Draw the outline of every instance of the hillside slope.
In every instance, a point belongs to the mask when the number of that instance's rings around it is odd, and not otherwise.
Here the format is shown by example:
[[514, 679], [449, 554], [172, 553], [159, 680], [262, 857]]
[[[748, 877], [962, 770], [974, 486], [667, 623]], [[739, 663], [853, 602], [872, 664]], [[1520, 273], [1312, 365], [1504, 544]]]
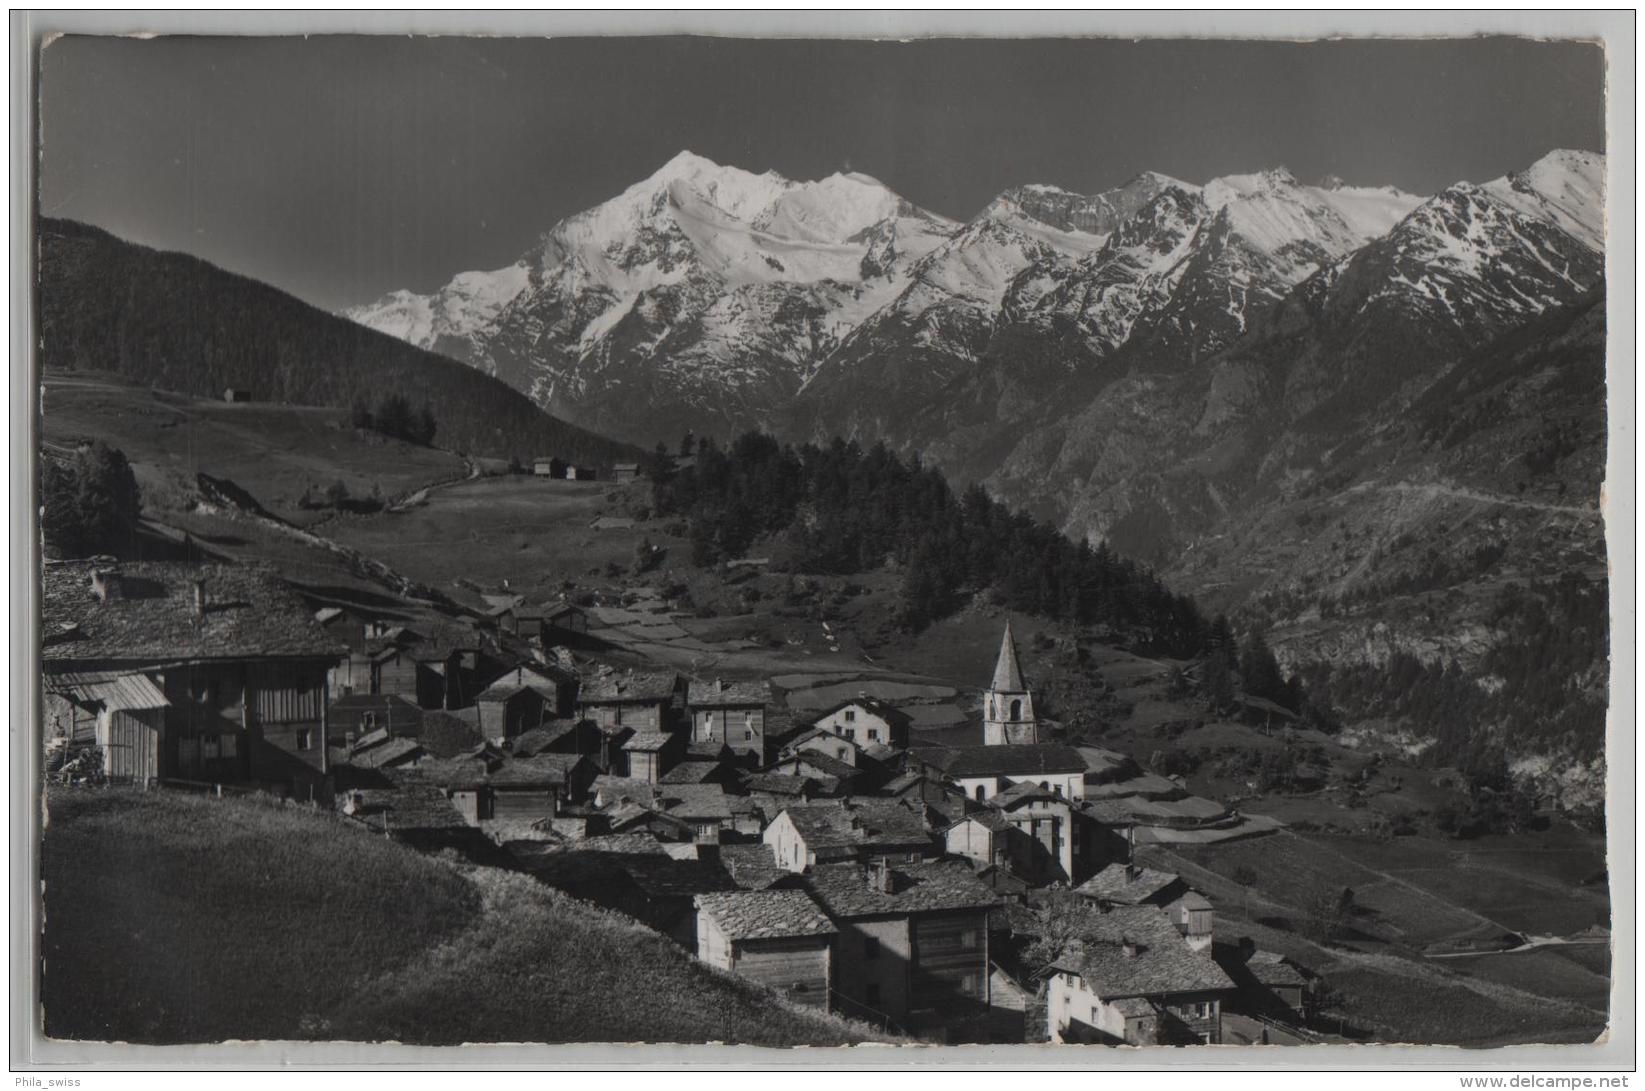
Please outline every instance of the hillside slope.
[[464, 1041], [550, 1042], [731, 1041], [775, 1046], [841, 1044], [877, 1037], [866, 1028], [790, 1006], [775, 994], [704, 966], [659, 934], [551, 891], [522, 876], [487, 868], [461, 868], [344, 826], [328, 816], [256, 801], [186, 797], [164, 792], [77, 791], [51, 793], [42, 864], [45, 904], [43, 1004], [46, 1034], [58, 1038], [170, 1043], [249, 1039], [349, 1039], [449, 1045]]
[[42, 371], [104, 370], [164, 390], [216, 398], [228, 386], [250, 391], [254, 399], [347, 409], [356, 400], [375, 405], [385, 394], [403, 394], [416, 406], [426, 401], [434, 408], [439, 446], [491, 457], [550, 455], [600, 464], [634, 455], [634, 450], [547, 415], [518, 391], [469, 367], [327, 313], [267, 285], [228, 272], [187, 255], [157, 251], [127, 242], [99, 229], [71, 221], [43, 219], [38, 224], [38, 308]]

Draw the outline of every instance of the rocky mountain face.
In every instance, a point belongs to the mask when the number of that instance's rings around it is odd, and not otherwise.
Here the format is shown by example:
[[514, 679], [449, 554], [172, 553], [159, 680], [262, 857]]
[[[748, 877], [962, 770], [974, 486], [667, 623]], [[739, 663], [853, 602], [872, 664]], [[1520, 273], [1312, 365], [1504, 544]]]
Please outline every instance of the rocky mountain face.
[[648, 445], [691, 428], [723, 435], [753, 425], [793, 438], [883, 440], [1086, 538], [1147, 560], [1207, 603], [1262, 619], [1286, 661], [1384, 662], [1393, 650], [1478, 665], [1501, 634], [1463, 609], [1408, 601], [1379, 584], [1408, 560], [1428, 573], [1410, 583], [1470, 596], [1491, 580], [1463, 565], [1438, 577], [1433, 555], [1500, 556], [1498, 573], [1604, 572], [1597, 475], [1603, 460], [1603, 155], [1557, 150], [1520, 172], [1482, 184], [1460, 182], [1426, 199], [1389, 188], [1303, 183], [1282, 168], [1194, 185], [1153, 173], [1094, 197], [1034, 184], [1006, 191], [964, 225], [918, 209], [869, 177], [843, 174], [809, 184], [722, 167], [686, 153], [612, 201], [559, 223], [509, 269], [461, 276], [432, 297], [397, 293], [351, 317], [471, 362], [574, 420]]

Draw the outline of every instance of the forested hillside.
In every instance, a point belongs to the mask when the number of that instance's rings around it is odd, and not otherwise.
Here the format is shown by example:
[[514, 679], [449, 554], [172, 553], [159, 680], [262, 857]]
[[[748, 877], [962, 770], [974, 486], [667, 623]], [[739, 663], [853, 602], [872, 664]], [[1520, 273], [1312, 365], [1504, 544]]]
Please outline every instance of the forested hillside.
[[42, 368], [49, 371], [96, 370], [168, 391], [211, 397], [230, 387], [250, 392], [252, 399], [341, 408], [378, 403], [387, 395], [403, 395], [414, 407], [431, 406], [437, 445], [475, 455], [526, 458], [549, 455], [602, 465], [635, 454], [629, 448], [549, 416], [514, 389], [469, 367], [327, 313], [267, 285], [229, 272], [187, 255], [157, 251], [125, 242], [99, 229], [71, 221], [42, 219], [39, 224], [39, 316]]

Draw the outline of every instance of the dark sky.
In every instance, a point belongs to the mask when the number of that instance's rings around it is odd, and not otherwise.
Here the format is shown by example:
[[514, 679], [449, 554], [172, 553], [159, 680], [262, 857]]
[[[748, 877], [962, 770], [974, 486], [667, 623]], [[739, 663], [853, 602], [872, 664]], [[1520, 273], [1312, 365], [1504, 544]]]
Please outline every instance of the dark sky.
[[60, 38], [42, 55], [42, 212], [92, 222], [135, 241], [194, 253], [333, 309], [369, 300], [399, 286], [428, 291], [462, 270], [506, 265], [557, 219], [614, 195], [685, 147], [720, 162], [807, 180], [848, 168], [871, 174], [919, 205], [963, 220], [1007, 186], [1037, 181], [1095, 193], [1149, 168], [1190, 181], [1284, 164], [1307, 182], [1330, 172], [1356, 184], [1391, 184], [1425, 194], [1461, 178], [1480, 182], [1526, 165], [1556, 146], [1603, 151], [1603, 57], [1599, 46], [1488, 39], [1436, 42], [1268, 43], [1081, 40], [874, 42], [742, 41], [710, 38], [492, 39], [379, 37], [98, 39]]

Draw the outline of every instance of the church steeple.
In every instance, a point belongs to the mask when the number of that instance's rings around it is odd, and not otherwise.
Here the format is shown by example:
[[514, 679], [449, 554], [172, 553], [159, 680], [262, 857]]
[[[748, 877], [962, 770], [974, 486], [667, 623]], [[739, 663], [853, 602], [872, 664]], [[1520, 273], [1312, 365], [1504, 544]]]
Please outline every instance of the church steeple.
[[988, 745], [1002, 745], [1039, 742], [1039, 724], [1034, 713], [1032, 696], [1023, 678], [1009, 621], [1007, 621], [992, 681], [984, 703], [984, 742]]
[[1023, 681], [1009, 619], [1004, 630], [1001, 646], [993, 676], [991, 690], [1003, 693], [1014, 693], [1027, 692]]

